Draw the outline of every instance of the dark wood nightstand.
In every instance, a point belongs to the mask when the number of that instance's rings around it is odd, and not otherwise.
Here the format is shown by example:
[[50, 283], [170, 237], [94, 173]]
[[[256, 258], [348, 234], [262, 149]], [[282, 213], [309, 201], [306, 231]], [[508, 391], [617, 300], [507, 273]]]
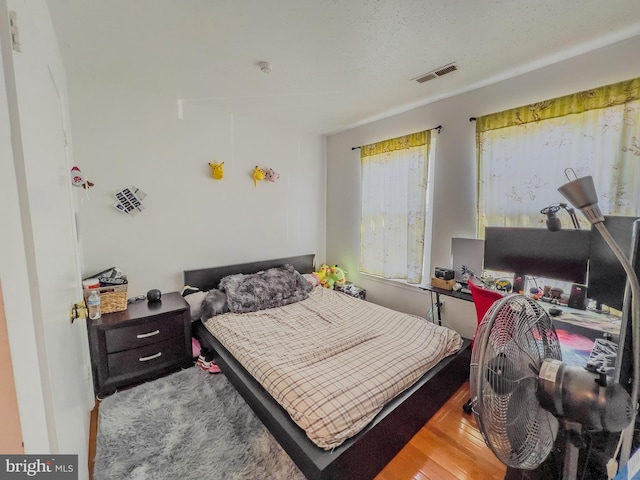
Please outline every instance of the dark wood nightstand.
[[163, 294], [159, 302], [149, 302], [145, 300], [130, 304], [125, 311], [103, 314], [100, 319], [94, 320], [87, 319], [87, 326], [95, 392], [99, 397], [114, 393], [117, 388], [142, 382], [184, 367], [192, 366], [191, 333], [191, 323], [188, 304], [178, 292]]

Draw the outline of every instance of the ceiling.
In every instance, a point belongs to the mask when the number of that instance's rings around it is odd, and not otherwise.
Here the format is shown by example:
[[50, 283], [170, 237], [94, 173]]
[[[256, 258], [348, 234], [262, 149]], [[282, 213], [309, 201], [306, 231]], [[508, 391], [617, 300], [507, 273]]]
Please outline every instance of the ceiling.
[[[309, 131], [324, 134], [335, 133], [537, 68], [566, 58], [640, 34], [640, 5], [637, 0], [564, 0], [560, 1], [500, 0], [126, 0], [48, 0], [48, 4], [68, 74], [82, 72], [134, 88], [240, 115], [255, 116], [269, 121], [297, 125]], [[459, 70], [421, 84], [411, 79], [454, 62]], [[271, 73], [263, 73], [257, 64], [262, 61], [271, 63]]]

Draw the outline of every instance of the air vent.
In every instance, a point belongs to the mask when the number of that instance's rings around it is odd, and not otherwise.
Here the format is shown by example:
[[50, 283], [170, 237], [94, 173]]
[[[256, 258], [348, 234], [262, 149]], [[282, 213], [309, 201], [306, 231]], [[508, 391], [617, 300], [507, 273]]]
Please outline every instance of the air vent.
[[415, 80], [419, 83], [423, 83], [430, 80], [434, 79], [438, 77], [435, 73], [429, 73], [418, 78]]
[[435, 75], [439, 77], [449, 73], [457, 70], [458, 69], [456, 65], [455, 64], [451, 64], [440, 69], [435, 72], [434, 71]]
[[413, 79], [419, 83], [423, 83], [430, 80], [440, 77], [454, 71], [458, 70], [458, 66], [453, 63], [448, 65], [444, 66], [422, 75]]

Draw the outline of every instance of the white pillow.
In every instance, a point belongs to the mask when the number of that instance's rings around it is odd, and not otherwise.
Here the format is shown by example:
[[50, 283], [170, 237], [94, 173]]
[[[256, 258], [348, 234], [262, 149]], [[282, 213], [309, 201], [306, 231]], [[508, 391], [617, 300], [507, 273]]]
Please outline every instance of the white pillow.
[[190, 315], [192, 321], [199, 320], [201, 315], [202, 303], [208, 292], [199, 291], [188, 295], [184, 297], [190, 307]]

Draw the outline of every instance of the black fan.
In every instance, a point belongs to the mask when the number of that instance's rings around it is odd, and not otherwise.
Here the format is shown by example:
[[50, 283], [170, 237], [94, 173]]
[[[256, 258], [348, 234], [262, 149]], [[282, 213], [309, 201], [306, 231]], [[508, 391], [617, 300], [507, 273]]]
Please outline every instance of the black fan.
[[[544, 461], [553, 447], [559, 428], [580, 432], [583, 427], [591, 431], [621, 432], [632, 420], [632, 404], [630, 396], [622, 387], [605, 376], [580, 367], [569, 366], [563, 363], [558, 339], [548, 314], [533, 300], [521, 295], [510, 295], [494, 303], [478, 327], [472, 355], [470, 384], [474, 414], [485, 441], [500, 460], [508, 466], [521, 469], [534, 469]], [[571, 441], [574, 435], [567, 435], [564, 470], [564, 479], [576, 478], [578, 449]]]

